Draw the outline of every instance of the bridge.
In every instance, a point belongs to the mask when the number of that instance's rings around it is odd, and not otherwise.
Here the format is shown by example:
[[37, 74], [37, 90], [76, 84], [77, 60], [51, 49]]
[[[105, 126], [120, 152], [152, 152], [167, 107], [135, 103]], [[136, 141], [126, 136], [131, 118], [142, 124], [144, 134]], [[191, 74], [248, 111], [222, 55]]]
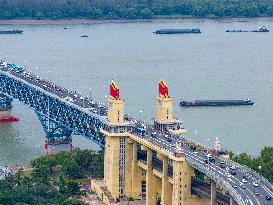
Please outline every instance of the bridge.
[[[105, 151], [104, 168], [104, 181], [92, 181], [91, 185], [105, 204], [115, 204], [127, 198], [132, 198], [136, 200], [145, 200], [147, 205], [159, 203], [166, 205], [210, 204], [267, 205], [272, 204], [273, 188], [272, 184], [259, 174], [247, 167], [229, 160], [227, 155], [222, 152], [218, 144], [212, 149], [183, 136], [186, 131], [183, 127], [183, 120], [173, 117], [173, 102], [168, 92], [168, 88], [163, 80], [159, 81], [159, 93], [157, 99], [156, 113], [153, 124], [148, 124], [124, 114], [124, 101], [120, 98], [119, 89], [115, 82], [111, 82], [110, 89], [110, 95], [107, 106], [93, 99], [88, 98], [75, 91], [72, 91], [15, 65], [0, 60], [0, 118], [10, 116], [12, 100], [18, 100], [34, 110], [38, 117], [45, 132], [45, 152], [49, 155], [61, 150], [71, 151], [72, 133], [80, 135], [87, 138], [103, 147]], [[197, 171], [205, 176], [201, 180], [197, 178]]]

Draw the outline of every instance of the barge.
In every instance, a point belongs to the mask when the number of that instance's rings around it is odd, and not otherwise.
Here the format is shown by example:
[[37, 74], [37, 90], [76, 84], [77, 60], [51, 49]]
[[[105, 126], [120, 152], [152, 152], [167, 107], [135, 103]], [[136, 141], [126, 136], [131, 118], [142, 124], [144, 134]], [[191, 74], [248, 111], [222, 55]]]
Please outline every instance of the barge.
[[201, 33], [200, 29], [198, 28], [194, 29], [161, 29], [157, 30], [154, 32], [152, 33], [159, 34], [181, 34], [196, 33]]
[[261, 27], [257, 28], [259, 29], [253, 30], [226, 30], [226, 32], [232, 32], [230, 33], [239, 32], [269, 32], [269, 29], [267, 27], [263, 26]]
[[203, 100], [187, 101], [181, 100], [180, 105], [181, 106], [187, 107], [194, 106], [231, 106], [248, 105], [254, 105], [254, 102], [248, 99], [246, 100]]
[[21, 30], [11, 30], [7, 31], [0, 31], [0, 34], [21, 34], [24, 32]]

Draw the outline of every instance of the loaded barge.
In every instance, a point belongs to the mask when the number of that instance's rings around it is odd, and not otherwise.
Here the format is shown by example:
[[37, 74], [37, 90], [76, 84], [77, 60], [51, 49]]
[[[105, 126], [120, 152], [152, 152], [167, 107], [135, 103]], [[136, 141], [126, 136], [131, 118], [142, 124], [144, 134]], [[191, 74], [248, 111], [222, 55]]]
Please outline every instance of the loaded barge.
[[226, 32], [232, 32], [230, 33], [239, 32], [260, 32], [258, 33], [263, 32], [261, 33], [265, 32], [269, 32], [269, 29], [267, 27], [263, 26], [261, 27], [257, 28], [259, 29], [253, 30], [226, 30]]
[[203, 100], [187, 101], [181, 100], [180, 105], [181, 106], [187, 107], [194, 106], [231, 106], [248, 105], [254, 105], [254, 102], [248, 99], [246, 100]]
[[8, 31], [0, 31], [0, 34], [21, 34], [24, 32], [21, 30], [12, 30]]
[[159, 34], [181, 34], [196, 33], [201, 33], [200, 29], [198, 28], [194, 29], [161, 29], [157, 30], [154, 32], [152, 33]]

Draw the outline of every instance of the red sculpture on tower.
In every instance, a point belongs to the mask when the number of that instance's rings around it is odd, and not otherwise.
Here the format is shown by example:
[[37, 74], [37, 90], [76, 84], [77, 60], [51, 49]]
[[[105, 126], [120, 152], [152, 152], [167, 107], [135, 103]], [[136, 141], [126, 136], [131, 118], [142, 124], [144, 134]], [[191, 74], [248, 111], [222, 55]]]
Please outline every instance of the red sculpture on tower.
[[119, 89], [115, 82], [114, 83], [113, 79], [110, 85], [110, 96], [115, 99], [119, 99]]
[[159, 96], [169, 97], [167, 96], [169, 96], [168, 93], [168, 87], [164, 81], [162, 80], [160, 80], [159, 83]]

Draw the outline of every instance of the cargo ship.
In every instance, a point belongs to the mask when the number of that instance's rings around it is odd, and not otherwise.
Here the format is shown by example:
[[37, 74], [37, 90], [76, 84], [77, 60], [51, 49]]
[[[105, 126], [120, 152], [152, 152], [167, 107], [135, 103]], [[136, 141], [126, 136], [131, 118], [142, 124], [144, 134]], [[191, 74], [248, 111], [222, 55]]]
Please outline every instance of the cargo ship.
[[0, 31], [0, 34], [21, 34], [24, 32], [21, 30], [12, 30], [8, 31]]
[[198, 28], [194, 29], [161, 29], [157, 30], [154, 32], [152, 33], [159, 34], [181, 34], [196, 33], [201, 33], [200, 29]]
[[254, 105], [254, 102], [248, 99], [246, 100], [203, 100], [187, 101], [181, 100], [180, 105], [181, 106], [187, 107], [194, 106], [231, 106], [248, 105]]
[[232, 32], [230, 33], [237, 32], [269, 32], [269, 29], [267, 27], [263, 26], [261, 27], [257, 28], [259, 29], [253, 30], [226, 30], [226, 32]]

